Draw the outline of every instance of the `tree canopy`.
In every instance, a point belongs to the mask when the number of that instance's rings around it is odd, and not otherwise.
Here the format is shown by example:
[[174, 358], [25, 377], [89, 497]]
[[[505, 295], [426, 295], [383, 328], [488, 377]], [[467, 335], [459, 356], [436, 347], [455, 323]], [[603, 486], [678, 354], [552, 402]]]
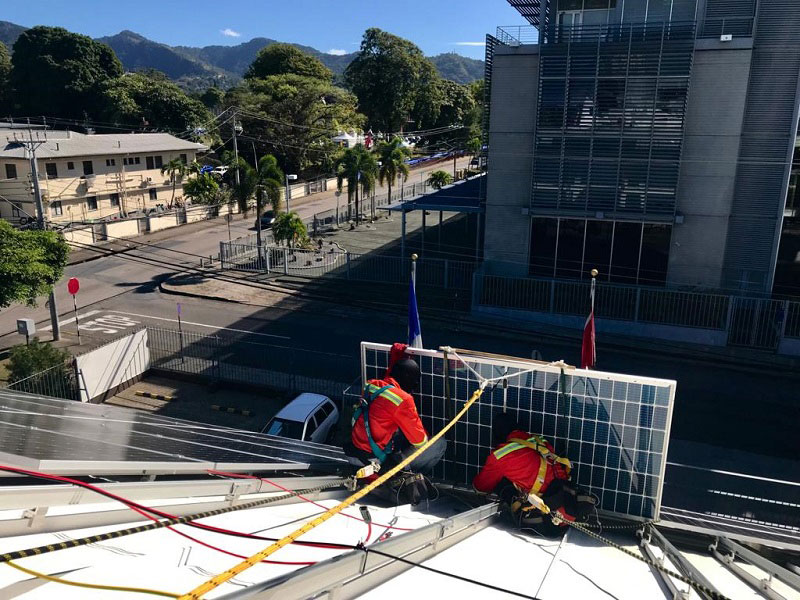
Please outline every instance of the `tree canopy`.
[[72, 33], [63, 28], [38, 26], [27, 30], [20, 35], [13, 48], [11, 83], [15, 93], [15, 101], [21, 114], [54, 115], [64, 118], [83, 118], [85, 113], [93, 114], [97, 108], [98, 87], [111, 79], [121, 76], [123, 72], [122, 65], [110, 47], [83, 35]]
[[341, 192], [345, 181], [348, 185], [348, 203], [355, 197], [355, 203], [356, 223], [360, 222], [360, 210], [358, 189], [361, 188], [361, 197], [369, 193], [374, 189], [374, 185], [379, 173], [378, 162], [374, 155], [361, 144], [358, 144], [352, 148], [346, 149], [336, 164], [337, 176], [337, 189]]
[[25, 231], [15, 230], [6, 220], [0, 220], [0, 309], [15, 303], [22, 303], [35, 307], [37, 297], [49, 294], [53, 286], [62, 276], [69, 252], [68, 246], [61, 235], [52, 231], [29, 230]]
[[440, 78], [435, 68], [418, 47], [409, 41], [376, 28], [370, 28], [364, 34], [359, 53], [347, 68], [344, 75], [346, 84], [358, 97], [359, 107], [368, 117], [370, 126], [381, 131], [394, 132], [401, 130], [409, 119], [414, 120], [416, 129], [431, 125], [438, 119], [441, 100], [441, 91], [438, 85]]
[[[66, 380], [68, 376], [67, 369], [67, 362], [70, 357], [69, 351], [56, 348], [50, 344], [40, 342], [38, 338], [34, 337], [29, 344], [25, 344], [14, 346], [9, 353], [8, 371], [9, 375], [9, 383], [15, 383], [52, 368], [57, 367], [62, 367], [62, 372], [48, 376], [48, 382], [60, 383], [59, 379]], [[23, 386], [22, 391], [26, 391]]]
[[290, 74], [318, 79], [330, 82], [333, 78], [333, 73], [318, 59], [300, 50], [291, 44], [283, 43], [275, 43], [261, 49], [245, 74], [245, 79], [263, 78], [275, 75]]
[[201, 102], [191, 98], [161, 73], [156, 71], [129, 73], [106, 82], [101, 86], [102, 108], [102, 120], [128, 124], [147, 123], [150, 127], [180, 132], [191, 130], [198, 125], [211, 119], [211, 115]]
[[230, 107], [238, 107], [243, 130], [239, 144], [254, 145], [259, 154], [274, 154], [287, 172], [302, 175], [314, 175], [332, 163], [331, 159], [338, 150], [331, 139], [338, 131], [360, 129], [364, 123], [364, 118], [357, 110], [357, 100], [354, 95], [325, 81], [303, 76], [285, 74], [247, 80], [226, 95], [225, 104]]
[[10, 112], [11, 106], [10, 81], [11, 63], [7, 48], [1, 41], [0, 44], [0, 114], [4, 115]]

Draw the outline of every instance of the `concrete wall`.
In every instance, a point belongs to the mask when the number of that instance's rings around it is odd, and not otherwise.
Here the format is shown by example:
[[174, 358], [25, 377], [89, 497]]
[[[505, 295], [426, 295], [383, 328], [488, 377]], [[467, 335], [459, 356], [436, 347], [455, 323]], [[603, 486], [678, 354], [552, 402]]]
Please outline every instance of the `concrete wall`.
[[94, 243], [93, 228], [89, 227], [87, 228], [75, 229], [64, 232], [64, 238], [69, 243], [88, 244], [90, 245]]
[[149, 227], [150, 232], [153, 232], [172, 227], [178, 226], [177, 216], [174, 213], [161, 216], [152, 216], [148, 217]]
[[191, 223], [203, 220], [209, 219], [213, 214], [213, 210], [206, 207], [200, 206], [201, 207], [186, 208], [186, 222]]
[[142, 329], [77, 357], [76, 362], [80, 374], [81, 398], [83, 402], [103, 399], [108, 391], [114, 391], [142, 375], [150, 367], [150, 356], [147, 344], [147, 329]]
[[535, 124], [538, 98], [538, 46], [526, 45], [514, 48], [502, 46], [497, 49], [493, 59], [487, 193], [487, 208], [485, 222], [484, 257], [494, 273], [508, 275], [527, 275], [530, 229], [530, 219], [523, 211], [528, 209], [530, 203]]
[[752, 50], [748, 47], [727, 49], [722, 46], [717, 48], [695, 50], [684, 133], [684, 143], [678, 190], [677, 211], [684, 216], [684, 223], [674, 225], [669, 260], [667, 284], [671, 286], [691, 286], [720, 287], [729, 220], [732, 204]]
[[112, 240], [116, 238], [136, 236], [139, 232], [138, 225], [138, 220], [133, 219], [105, 223], [105, 229], [106, 235]]

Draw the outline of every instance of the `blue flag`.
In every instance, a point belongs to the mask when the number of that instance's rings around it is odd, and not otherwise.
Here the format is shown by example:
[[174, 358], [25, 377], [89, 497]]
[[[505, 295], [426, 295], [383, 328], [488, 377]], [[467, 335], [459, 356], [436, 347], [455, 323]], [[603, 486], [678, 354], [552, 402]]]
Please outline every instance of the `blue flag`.
[[408, 323], [408, 347], [423, 348], [422, 336], [417, 304], [415, 288], [415, 263], [412, 267], [412, 271], [409, 292]]

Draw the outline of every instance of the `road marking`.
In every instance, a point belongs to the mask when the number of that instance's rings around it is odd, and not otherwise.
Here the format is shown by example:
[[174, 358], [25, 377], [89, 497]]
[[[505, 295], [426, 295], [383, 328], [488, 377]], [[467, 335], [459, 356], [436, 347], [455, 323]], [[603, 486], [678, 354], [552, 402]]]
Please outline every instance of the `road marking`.
[[[98, 313], [102, 311], [99, 310], [92, 310], [94, 311], [89, 311], [83, 314], [79, 314], [78, 318], [82, 320], [85, 318]], [[63, 319], [59, 319], [59, 324], [63, 325], [71, 323], [75, 321], [75, 317], [70, 318], [62, 320]], [[47, 331], [52, 329], [52, 325], [41, 328], [42, 331]]]
[[[183, 324], [219, 330], [224, 330], [237, 332], [260, 336], [290, 340], [291, 337], [272, 334], [259, 333], [240, 329], [216, 326], [212, 325], [181, 320]], [[112, 310], [106, 311], [118, 314], [171, 322], [174, 323], [178, 323], [177, 319], [173, 319], [148, 315]]]

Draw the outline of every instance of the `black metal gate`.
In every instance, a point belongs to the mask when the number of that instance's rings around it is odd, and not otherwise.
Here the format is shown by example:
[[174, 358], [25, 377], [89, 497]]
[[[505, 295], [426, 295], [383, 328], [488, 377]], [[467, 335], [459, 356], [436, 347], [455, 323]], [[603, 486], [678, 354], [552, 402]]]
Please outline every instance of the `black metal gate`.
[[728, 345], [739, 346], [771, 350], [777, 350], [785, 324], [786, 316], [785, 302], [780, 300], [734, 297], [728, 339]]

